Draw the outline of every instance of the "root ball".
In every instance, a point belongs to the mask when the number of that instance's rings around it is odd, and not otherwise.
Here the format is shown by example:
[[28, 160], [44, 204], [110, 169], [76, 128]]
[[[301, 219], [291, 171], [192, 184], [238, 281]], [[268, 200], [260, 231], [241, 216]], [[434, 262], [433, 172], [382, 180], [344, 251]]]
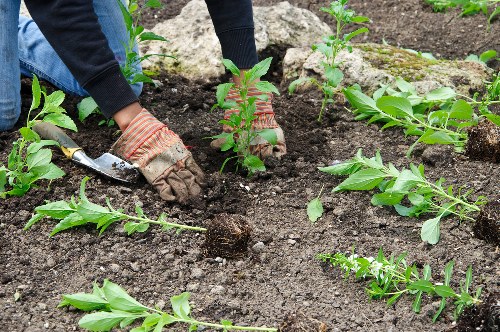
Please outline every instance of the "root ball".
[[488, 120], [478, 123], [478, 126], [472, 127], [469, 131], [466, 153], [471, 159], [489, 161], [498, 163], [500, 160], [500, 127]]
[[216, 216], [208, 222], [204, 246], [205, 255], [211, 257], [222, 257], [231, 258], [244, 256], [246, 254], [248, 245], [251, 235], [251, 228], [246, 219], [242, 216], [223, 213]]
[[500, 197], [497, 198], [488, 202], [482, 209], [473, 226], [473, 230], [476, 237], [497, 245], [500, 245]]

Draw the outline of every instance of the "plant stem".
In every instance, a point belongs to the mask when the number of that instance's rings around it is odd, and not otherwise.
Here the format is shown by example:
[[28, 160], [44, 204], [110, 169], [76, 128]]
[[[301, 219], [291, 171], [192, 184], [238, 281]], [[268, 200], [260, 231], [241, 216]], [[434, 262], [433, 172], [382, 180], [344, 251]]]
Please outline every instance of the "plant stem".
[[191, 226], [174, 223], [164, 221], [156, 220], [134, 216], [132, 216], [119, 212], [117, 212], [122, 219], [123, 220], [133, 220], [142, 222], [146, 223], [155, 224], [166, 226], [170, 226], [176, 228], [184, 229], [186, 230], [202, 232], [206, 232], [207, 230], [206, 228]]

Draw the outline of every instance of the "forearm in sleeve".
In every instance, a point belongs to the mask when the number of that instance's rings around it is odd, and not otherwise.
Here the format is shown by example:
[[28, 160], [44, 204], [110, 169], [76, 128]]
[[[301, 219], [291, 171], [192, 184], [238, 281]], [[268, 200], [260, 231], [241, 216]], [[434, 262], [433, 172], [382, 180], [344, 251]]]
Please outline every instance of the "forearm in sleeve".
[[25, 0], [26, 5], [32, 17], [48, 41], [79, 83], [94, 99], [105, 116], [110, 117], [119, 110], [137, 100], [136, 96], [124, 77], [103, 33], [94, 10], [92, 0]]

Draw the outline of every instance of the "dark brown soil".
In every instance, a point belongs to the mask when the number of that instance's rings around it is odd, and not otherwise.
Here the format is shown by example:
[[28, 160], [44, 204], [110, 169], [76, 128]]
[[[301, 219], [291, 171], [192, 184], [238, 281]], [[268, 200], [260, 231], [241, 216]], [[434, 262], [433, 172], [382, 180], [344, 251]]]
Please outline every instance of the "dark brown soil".
[[473, 226], [474, 233], [478, 238], [483, 239], [496, 245], [500, 245], [500, 198], [494, 199], [487, 203], [487, 205], [482, 208], [482, 210], [476, 219], [476, 221]]
[[481, 122], [478, 126], [472, 127], [469, 131], [466, 153], [470, 158], [478, 160], [484, 160], [494, 162], [500, 162], [500, 127], [487, 120]]
[[286, 317], [284, 322], [280, 326], [279, 331], [282, 332], [324, 332], [328, 331], [327, 325], [324, 323], [311, 318], [300, 312], [298, 313], [291, 314]]
[[[90, 292], [92, 281], [107, 278], [123, 286], [133, 296], [148, 306], [159, 305], [168, 310], [169, 297], [187, 291], [192, 293], [193, 317], [214, 321], [228, 319], [239, 324], [280, 327], [283, 322], [292, 322], [294, 313], [299, 312], [316, 322], [324, 322], [330, 331], [459, 331], [452, 319], [451, 303], [435, 325], [431, 321], [440, 299], [424, 298], [421, 315], [411, 311], [412, 298], [408, 297], [389, 307], [382, 301], [369, 301], [364, 289], [365, 283], [346, 281], [338, 270], [324, 270], [315, 258], [318, 253], [347, 252], [354, 246], [360, 255], [374, 256], [381, 246], [387, 254], [408, 251], [408, 260], [420, 266], [431, 264], [433, 281], [443, 281], [442, 269], [450, 259], [456, 261], [451, 286], [457, 288], [468, 267], [473, 266], [473, 288], [484, 286], [484, 300], [489, 296], [497, 300], [500, 289], [500, 250], [494, 245], [473, 236], [472, 223], [446, 218], [442, 225], [439, 245], [431, 246], [420, 242], [420, 228], [424, 219], [399, 217], [392, 209], [370, 206], [370, 192], [328, 193], [342, 180], [317, 171], [316, 167], [351, 158], [360, 147], [368, 157], [380, 148], [384, 161], [394, 163], [398, 168], [407, 167], [410, 161], [403, 157], [411, 143], [397, 128], [380, 132], [378, 126], [358, 122], [340, 105], [328, 111], [321, 124], [316, 121], [322, 98], [315, 92], [289, 97], [283, 91], [274, 104], [278, 119], [286, 134], [288, 153], [282, 160], [269, 163], [267, 171], [252, 178], [246, 177], [229, 166], [222, 175], [218, 171], [227, 154], [214, 152], [205, 138], [219, 133], [220, 112], [210, 113], [209, 109], [215, 101], [216, 82], [201, 84], [161, 74], [162, 88], [145, 88], [141, 101], [150, 111], [180, 135], [208, 176], [208, 184], [201, 199], [194, 204], [185, 206], [164, 202], [144, 180], [134, 185], [124, 185], [91, 173], [65, 159], [60, 152], [54, 150], [54, 161], [68, 173], [64, 178], [30, 191], [25, 197], [0, 200], [0, 331], [75, 331], [82, 312], [56, 308], [62, 293]], [[56, 222], [42, 221], [27, 232], [22, 229], [36, 207], [46, 200], [68, 199], [78, 191], [80, 181], [86, 175], [94, 176], [87, 186], [87, 196], [103, 205], [107, 195], [114, 207], [132, 211], [138, 202], [147, 215], [154, 217], [165, 211], [173, 222], [206, 227], [214, 216], [224, 213], [245, 217], [253, 230], [247, 255], [236, 259], [205, 257], [201, 247], [204, 234], [189, 232], [177, 234], [152, 227], [147, 232], [128, 236], [119, 225], [112, 226], [99, 237], [95, 229], [88, 227], [63, 232], [51, 238], [47, 236]], [[462, 40], [465, 49], [494, 48], [498, 40], [487, 43], [484, 17], [454, 19], [445, 26], [452, 14], [434, 14], [418, 1], [353, 1], [352, 5], [375, 20], [371, 38], [384, 36], [389, 42], [458, 58], [464, 55], [457, 41]], [[456, 188], [473, 189], [471, 200], [480, 195], [493, 197], [500, 192], [500, 166], [494, 163], [475, 161], [448, 149], [434, 154], [435, 146], [426, 146], [412, 161], [419, 164], [426, 155], [426, 174], [432, 181], [443, 177]], [[94, 117], [84, 124], [78, 123], [79, 132], [70, 134], [93, 158], [107, 152], [118, 136], [116, 129], [96, 126], [100, 118]], [[308, 201], [317, 196], [323, 186], [324, 216], [313, 225], [308, 221], [305, 208]], [[14, 131], [0, 134], [0, 161], [6, 162], [10, 145], [19, 135]], [[63, 105], [70, 111], [75, 110], [76, 100], [71, 98]], [[320, 4], [304, 1], [302, 5], [317, 10]], [[22, 106], [29, 109], [30, 99], [25, 92]], [[470, 319], [469, 328], [481, 327], [479, 322]], [[183, 1], [171, 1], [171, 8], [178, 9]], [[492, 29], [500, 28], [497, 21]]]
[[482, 304], [477, 307], [466, 308], [458, 325], [458, 331], [463, 332], [473, 332], [477, 331], [488, 332], [495, 332], [500, 331], [500, 294], [497, 293], [489, 295]]

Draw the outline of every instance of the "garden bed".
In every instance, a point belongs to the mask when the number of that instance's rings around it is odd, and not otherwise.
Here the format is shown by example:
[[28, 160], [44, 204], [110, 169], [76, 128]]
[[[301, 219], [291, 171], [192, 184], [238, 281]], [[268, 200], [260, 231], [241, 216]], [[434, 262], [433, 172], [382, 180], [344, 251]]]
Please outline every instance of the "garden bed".
[[[477, 238], [470, 222], [459, 224], [455, 218], [446, 218], [441, 226], [441, 241], [433, 246], [420, 242], [421, 219], [400, 217], [390, 208], [370, 206], [370, 193], [362, 192], [329, 193], [342, 180], [318, 171], [316, 167], [351, 158], [360, 147], [367, 157], [380, 150], [385, 162], [392, 162], [399, 169], [408, 165], [405, 154], [411, 143], [398, 128], [379, 132], [379, 126], [355, 120], [340, 103], [327, 113], [321, 124], [316, 121], [322, 98], [316, 91], [287, 97], [284, 86], [274, 102], [277, 119], [286, 134], [288, 153], [282, 160], [269, 162], [267, 171], [249, 179], [229, 165], [221, 175], [219, 169], [227, 154], [212, 151], [208, 137], [219, 133], [220, 110], [210, 114], [218, 82], [201, 83], [161, 74], [158, 79], [164, 84], [160, 88], [146, 87], [140, 102], [181, 136], [206, 174], [209, 181], [202, 197], [185, 206], [164, 202], [144, 180], [134, 185], [126, 186], [98, 176], [66, 160], [60, 151], [54, 151], [54, 162], [68, 174], [52, 183], [48, 192], [45, 184], [24, 196], [0, 201], [0, 324], [2, 331], [74, 331], [82, 312], [55, 308], [64, 293], [89, 292], [93, 280], [109, 279], [123, 286], [137, 299], [148, 306], [167, 304], [170, 296], [190, 291], [194, 317], [214, 321], [228, 319], [241, 325], [278, 326], [298, 312], [295, 318], [308, 317], [325, 323], [330, 331], [457, 331], [478, 326], [478, 313], [499, 311], [478, 310], [467, 315], [467, 320], [458, 325], [453, 322], [450, 307], [434, 325], [431, 318], [439, 305], [438, 299], [424, 298], [420, 315], [411, 311], [411, 298], [403, 298], [390, 308], [384, 301], [369, 301], [364, 289], [369, 283], [344, 281], [343, 274], [320, 263], [315, 257], [318, 253], [349, 252], [354, 245], [359, 254], [374, 257], [381, 246], [386, 253], [408, 252], [407, 262], [431, 266], [434, 280], [443, 280], [442, 270], [448, 261], [455, 260], [455, 270], [451, 285], [456, 288], [469, 266], [473, 267], [473, 287], [484, 286], [483, 297], [498, 296], [500, 288], [499, 246]], [[205, 226], [208, 220], [222, 212], [245, 216], [253, 228], [248, 256], [229, 259], [203, 256], [203, 235], [187, 232], [164, 232], [153, 226], [148, 232], [129, 236], [116, 224], [100, 236], [90, 227], [70, 230], [49, 238], [54, 221], [39, 222], [29, 231], [22, 230], [35, 208], [46, 200], [68, 199], [77, 192], [84, 175], [93, 176], [87, 185], [87, 196], [95, 202], [104, 203], [107, 195], [113, 205], [133, 211], [134, 203], [140, 202], [146, 215], [157, 216], [164, 212], [173, 220], [184, 224]], [[389, 43], [462, 59], [465, 53], [477, 53], [492, 48], [500, 49], [497, 38], [500, 22], [496, 21], [488, 35], [485, 30], [486, 20], [482, 15], [454, 19], [456, 13], [438, 14], [416, 1], [351, 1], [354, 8], [374, 21], [369, 40], [379, 42], [383, 36]], [[412, 161], [417, 164], [425, 161], [427, 177], [434, 180], [444, 176], [449, 184], [475, 189], [472, 196], [484, 195], [493, 199], [500, 191], [500, 167], [498, 163], [474, 161], [444, 146], [422, 146]], [[78, 123], [79, 133], [71, 135], [93, 158], [107, 151], [117, 138], [116, 128], [98, 127], [95, 116], [84, 124]], [[309, 222], [305, 209], [307, 202], [317, 196], [323, 186], [325, 213], [315, 225]], [[5, 162], [11, 144], [18, 136], [16, 129], [0, 135], [0, 161]], [[156, 13], [161, 17], [171, 16], [186, 1], [172, 1], [167, 11]], [[23, 110], [30, 107], [29, 81], [23, 83]], [[290, 1], [318, 13], [317, 1]], [[69, 97], [64, 106], [69, 110], [74, 109], [77, 100]], [[279, 84], [279, 73], [269, 77]]]

